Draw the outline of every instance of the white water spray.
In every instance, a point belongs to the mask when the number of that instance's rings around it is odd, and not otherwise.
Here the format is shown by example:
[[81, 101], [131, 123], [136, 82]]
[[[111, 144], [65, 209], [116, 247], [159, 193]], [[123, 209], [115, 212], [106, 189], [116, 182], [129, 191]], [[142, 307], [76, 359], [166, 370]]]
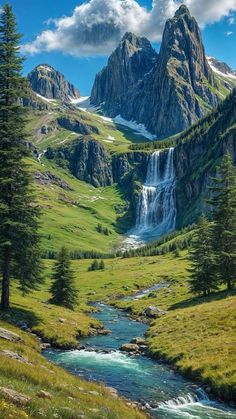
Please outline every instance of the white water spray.
[[176, 179], [174, 165], [174, 148], [169, 148], [168, 152], [156, 151], [151, 155], [147, 172], [146, 180], [141, 193], [137, 210], [136, 227], [136, 235], [145, 237], [149, 235], [157, 237], [174, 230], [176, 219], [175, 187]]

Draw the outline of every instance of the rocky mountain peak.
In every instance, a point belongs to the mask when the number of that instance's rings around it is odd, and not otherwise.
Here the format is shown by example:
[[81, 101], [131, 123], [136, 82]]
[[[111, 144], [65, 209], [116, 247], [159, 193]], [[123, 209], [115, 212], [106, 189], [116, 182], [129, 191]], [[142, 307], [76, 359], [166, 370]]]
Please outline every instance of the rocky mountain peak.
[[177, 11], [175, 13], [175, 17], [183, 16], [186, 15], [190, 16], [190, 12], [187, 6], [183, 4], [177, 9]]
[[99, 73], [97, 74], [92, 91], [91, 98], [91, 103], [98, 105], [102, 104], [103, 110], [113, 116], [120, 114], [122, 99], [129, 88], [137, 83], [145, 74], [151, 70], [158, 56], [148, 40], [145, 38], [136, 36], [135, 34], [127, 32], [122, 39], [119, 45], [111, 55], [108, 60], [107, 66]]
[[74, 87], [74, 85], [70, 83], [65, 79], [64, 75], [57, 71], [51, 66], [47, 64], [39, 64], [28, 74], [28, 79], [34, 92], [48, 99], [55, 99], [62, 100], [67, 102], [71, 99], [78, 98], [80, 97], [80, 93], [78, 89]]
[[98, 106], [100, 105], [109, 116], [120, 114], [123, 118], [144, 124], [147, 129], [158, 138], [164, 138], [175, 134], [186, 129], [207, 113], [211, 107], [216, 107], [220, 100], [220, 96], [217, 92], [218, 84], [206, 58], [200, 30], [196, 21], [185, 5], [181, 5], [173, 17], [166, 22], [159, 55], [154, 51], [149, 41], [145, 38], [138, 37], [131, 33], [126, 33], [122, 39], [120, 44], [108, 59], [108, 65], [96, 77], [92, 92], [91, 101]]

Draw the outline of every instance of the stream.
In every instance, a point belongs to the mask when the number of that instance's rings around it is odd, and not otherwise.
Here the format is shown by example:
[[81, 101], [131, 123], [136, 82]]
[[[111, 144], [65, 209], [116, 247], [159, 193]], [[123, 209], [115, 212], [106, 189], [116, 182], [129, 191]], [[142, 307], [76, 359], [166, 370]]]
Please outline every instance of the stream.
[[[135, 337], [143, 337], [149, 325], [131, 319], [128, 314], [118, 309], [98, 302], [99, 311], [93, 315], [103, 323], [104, 327], [111, 330], [111, 334], [88, 337], [80, 340], [81, 345], [85, 349], [67, 351], [50, 349], [43, 352], [46, 358], [71, 372], [87, 380], [102, 382], [106, 385], [116, 388], [120, 394], [129, 399], [146, 405], [148, 413], [154, 418], [165, 419], [185, 418], [194, 419], [236, 419], [236, 410], [215, 400], [210, 400], [202, 388], [175, 371], [169, 366], [143, 355], [137, 356], [130, 356], [119, 350], [120, 346]], [[147, 289], [135, 296], [130, 298], [141, 298], [147, 294]], [[159, 407], [151, 408], [155, 402]]]

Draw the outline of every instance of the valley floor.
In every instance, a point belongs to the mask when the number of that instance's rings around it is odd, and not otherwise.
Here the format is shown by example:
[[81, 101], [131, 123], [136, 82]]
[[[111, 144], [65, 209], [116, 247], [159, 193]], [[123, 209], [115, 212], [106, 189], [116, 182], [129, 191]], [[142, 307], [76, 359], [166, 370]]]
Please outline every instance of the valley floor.
[[[149, 350], [152, 356], [166, 360], [177, 367], [183, 373], [208, 386], [208, 390], [220, 398], [230, 401], [234, 399], [236, 394], [235, 330], [234, 325], [235, 317], [236, 296], [221, 292], [206, 299], [193, 299], [188, 290], [187, 277], [188, 279], [186, 254], [182, 253], [178, 258], [171, 255], [125, 259], [105, 259], [105, 271], [87, 272], [92, 260], [81, 260], [72, 262], [79, 291], [79, 306], [74, 312], [66, 309], [48, 304], [51, 266], [53, 261], [45, 261], [45, 282], [41, 289], [26, 297], [22, 297], [17, 289], [17, 283], [12, 288], [12, 308], [9, 313], [0, 315], [0, 326], [21, 335], [25, 343], [11, 343], [1, 339], [0, 367], [1, 375], [0, 386], [14, 389], [32, 397], [31, 401], [21, 409], [11, 406], [0, 390], [1, 409], [17, 409], [17, 415], [11, 417], [20, 417], [20, 410], [25, 411], [29, 415], [21, 417], [37, 417], [34, 412], [42, 410], [47, 418], [51, 418], [55, 412], [62, 418], [70, 417], [64, 411], [84, 412], [86, 418], [93, 417], [141, 418], [143, 414], [134, 410], [118, 399], [113, 399], [103, 387], [85, 383], [54, 366], [48, 364], [40, 354], [37, 341], [26, 333], [18, 330], [15, 326], [28, 327], [36, 334], [42, 336], [45, 341], [62, 348], [78, 347], [78, 337], [87, 335], [99, 327], [99, 323], [92, 318], [90, 303], [96, 301], [109, 302], [142, 318], [144, 309], [153, 305], [167, 311], [165, 315], [151, 322], [148, 335]], [[128, 296], [157, 283], [162, 283], [163, 288], [149, 293], [143, 298], [130, 301]], [[15, 352], [27, 359], [29, 364], [10, 358], [3, 350]], [[42, 390], [52, 394], [52, 399], [43, 400], [36, 395]], [[104, 405], [103, 397], [107, 397], [107, 414], [103, 413]], [[96, 397], [92, 397], [89, 391], [95, 391]], [[85, 390], [79, 391], [80, 385]], [[35, 369], [35, 365], [43, 367]]]

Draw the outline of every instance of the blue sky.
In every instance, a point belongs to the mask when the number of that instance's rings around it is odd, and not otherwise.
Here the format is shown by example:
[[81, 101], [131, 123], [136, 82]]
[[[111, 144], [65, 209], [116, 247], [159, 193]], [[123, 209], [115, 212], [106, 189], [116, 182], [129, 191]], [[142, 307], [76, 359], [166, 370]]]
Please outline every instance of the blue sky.
[[[46, 63], [50, 64], [60, 71], [81, 90], [82, 95], [88, 95], [90, 91], [95, 75], [105, 64], [107, 60], [107, 54], [102, 56], [94, 56], [94, 51], [90, 57], [82, 56], [74, 56], [67, 54], [67, 50], [59, 51], [56, 49], [49, 52], [42, 50], [33, 55], [26, 53], [25, 72], [26, 74], [36, 65], [40, 63]], [[50, 19], [61, 18], [64, 16], [71, 16], [75, 7], [82, 4], [82, 1], [74, 0], [39, 0], [35, 1], [31, 0], [10, 0], [17, 18], [19, 31], [24, 35], [22, 41], [23, 44], [33, 42], [38, 35], [47, 29], [54, 28], [54, 25], [45, 23]], [[232, 11], [229, 16], [221, 18], [218, 22], [212, 23], [208, 23], [203, 30], [203, 38], [206, 51], [208, 55], [214, 56], [223, 61], [227, 62], [231, 67], [236, 68], [236, 17], [235, 10], [233, 15]], [[139, 5], [144, 6], [149, 10], [151, 9], [151, 0], [138, 0]], [[158, 45], [158, 41], [153, 40], [154, 45]], [[194, 3], [195, 0], [187, 0], [188, 1]], [[205, 0], [205, 4], [210, 0]], [[205, 19], [205, 16], [200, 18]], [[208, 17], [209, 21], [212, 19]]]

